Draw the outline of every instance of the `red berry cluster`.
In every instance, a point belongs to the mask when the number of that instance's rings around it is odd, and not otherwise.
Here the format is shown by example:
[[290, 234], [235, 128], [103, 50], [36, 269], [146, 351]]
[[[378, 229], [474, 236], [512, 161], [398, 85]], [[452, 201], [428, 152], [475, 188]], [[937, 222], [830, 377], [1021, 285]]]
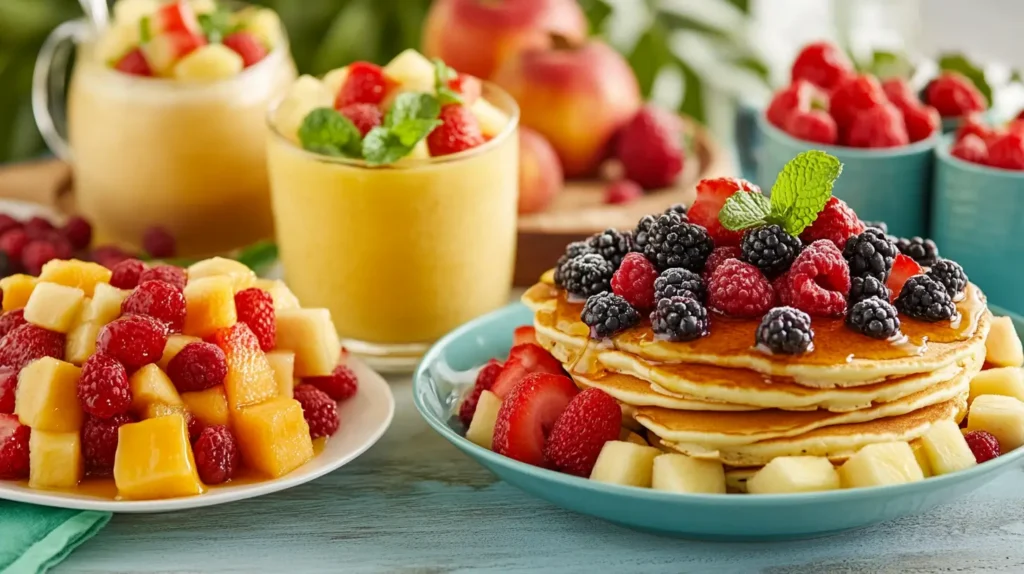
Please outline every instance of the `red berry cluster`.
[[626, 204], [642, 196], [644, 191], [671, 186], [682, 171], [686, 157], [683, 145], [684, 126], [677, 116], [650, 104], [640, 109], [632, 119], [619, 129], [615, 137], [614, 157], [621, 163], [624, 177], [609, 184], [605, 189], [604, 201], [608, 204]]
[[956, 132], [954, 143], [950, 150], [951, 155], [968, 162], [1006, 170], [1024, 170], [1024, 119], [1018, 118], [1001, 127], [988, 126], [978, 115], [972, 115], [965, 118]]
[[304, 378], [294, 389], [294, 397], [302, 407], [312, 438], [332, 436], [337, 431], [340, 424], [338, 405], [352, 398], [358, 389], [358, 378], [355, 372], [345, 364], [338, 364], [330, 375]]

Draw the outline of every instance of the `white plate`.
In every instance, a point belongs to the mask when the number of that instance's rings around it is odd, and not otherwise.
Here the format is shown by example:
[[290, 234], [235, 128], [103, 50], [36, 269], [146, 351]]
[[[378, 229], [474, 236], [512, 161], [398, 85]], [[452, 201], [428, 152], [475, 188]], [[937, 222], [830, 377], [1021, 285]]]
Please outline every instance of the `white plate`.
[[372, 446], [384, 433], [392, 421], [395, 404], [389, 385], [382, 377], [354, 358], [349, 358], [349, 364], [359, 377], [359, 390], [353, 398], [341, 404], [339, 410], [341, 426], [337, 434], [328, 441], [323, 450], [311, 461], [281, 478], [254, 483], [230, 484], [211, 488], [204, 494], [190, 497], [144, 501], [122, 501], [75, 493], [42, 491], [8, 481], [0, 481], [0, 499], [71, 509], [92, 510], [126, 513], [149, 513], [175, 511], [216, 505], [261, 496], [294, 487], [316, 479], [349, 463]]

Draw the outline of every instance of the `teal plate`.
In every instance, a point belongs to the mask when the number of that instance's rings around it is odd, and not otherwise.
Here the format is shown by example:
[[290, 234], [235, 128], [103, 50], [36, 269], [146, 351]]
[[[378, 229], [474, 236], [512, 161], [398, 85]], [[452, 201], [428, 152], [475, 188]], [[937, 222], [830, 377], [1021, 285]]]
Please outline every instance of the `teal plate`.
[[[473, 375], [467, 372], [494, 357], [505, 358], [512, 342], [513, 328], [532, 323], [532, 313], [522, 304], [514, 304], [461, 326], [438, 342], [427, 354], [414, 376], [414, 402], [421, 415], [439, 434], [506, 482], [562, 508], [596, 517], [636, 530], [694, 539], [719, 540], [782, 540], [823, 536], [920, 513], [958, 498], [984, 485], [1004, 471], [1019, 465], [1024, 453], [1024, 448], [964, 471], [909, 484], [791, 495], [698, 495], [669, 493], [647, 489], [605, 484], [528, 465], [497, 454], [468, 441], [462, 435], [462, 425], [452, 413], [463, 390], [473, 382]], [[1024, 319], [1013, 317], [1018, 333], [1024, 333]], [[1007, 314], [994, 309], [997, 315]]]

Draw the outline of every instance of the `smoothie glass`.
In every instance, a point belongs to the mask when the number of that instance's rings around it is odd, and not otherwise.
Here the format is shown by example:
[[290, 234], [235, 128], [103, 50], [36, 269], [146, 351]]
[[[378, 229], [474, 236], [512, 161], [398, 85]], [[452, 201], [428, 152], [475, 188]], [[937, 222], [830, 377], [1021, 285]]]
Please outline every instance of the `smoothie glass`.
[[[280, 43], [261, 61], [230, 78], [201, 83], [126, 75], [108, 67], [96, 54], [97, 34], [88, 23], [75, 21], [59, 26], [43, 46], [36, 68], [33, 102], [37, 123], [53, 153], [72, 163], [76, 206], [93, 224], [99, 241], [138, 246], [146, 229], [158, 224], [176, 237], [179, 255], [200, 256], [229, 250], [274, 235], [266, 170], [265, 111], [297, 76], [283, 30]], [[67, 142], [59, 129], [65, 114], [61, 91], [70, 43], [78, 49], [67, 98]]]
[[456, 154], [424, 159], [406, 159], [385, 167], [370, 167], [363, 161], [317, 155], [304, 150], [276, 130], [273, 109], [269, 115], [268, 160], [276, 233], [287, 282], [304, 305], [328, 307], [345, 346], [380, 370], [401, 371], [412, 369], [429, 344], [460, 324], [508, 303], [515, 255], [518, 184], [518, 109], [512, 97], [493, 85], [484, 84], [483, 97], [511, 118], [503, 130], [483, 145]]

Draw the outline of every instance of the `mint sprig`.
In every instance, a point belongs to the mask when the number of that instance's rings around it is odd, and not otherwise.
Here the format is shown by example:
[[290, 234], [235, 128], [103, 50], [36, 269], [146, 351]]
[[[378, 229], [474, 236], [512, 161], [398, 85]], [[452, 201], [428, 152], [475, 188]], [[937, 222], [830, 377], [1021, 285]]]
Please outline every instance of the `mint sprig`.
[[719, 214], [719, 220], [726, 229], [738, 231], [766, 224], [779, 224], [787, 233], [796, 236], [813, 223], [831, 196], [833, 187], [842, 170], [842, 163], [836, 158], [820, 150], [811, 150], [799, 154], [785, 165], [772, 187], [770, 200], [761, 194], [739, 191], [728, 198]]
[[374, 128], [367, 134], [362, 143], [362, 155], [370, 165], [384, 165], [392, 163], [408, 155], [417, 144], [442, 123], [438, 118], [440, 113], [441, 105], [437, 97], [427, 93], [405, 92], [396, 97], [382, 125]]
[[203, 33], [209, 43], [221, 43], [225, 37], [239, 30], [239, 27], [232, 22], [232, 17], [231, 13], [218, 7], [217, 9], [211, 12], [199, 14], [197, 17], [198, 22]]
[[304, 119], [298, 131], [298, 137], [303, 148], [309, 151], [330, 156], [356, 158], [361, 156], [362, 137], [357, 127], [346, 117], [332, 108], [325, 108], [313, 109]]
[[448, 66], [440, 58], [434, 58], [433, 61], [435, 69], [435, 90], [439, 101], [442, 105], [453, 104], [463, 104], [464, 102], [462, 95], [449, 87], [449, 82], [458, 76], [457, 72]]
[[139, 31], [140, 43], [143, 44], [147, 43], [152, 40], [151, 21], [151, 16], [144, 16], [139, 21]]

